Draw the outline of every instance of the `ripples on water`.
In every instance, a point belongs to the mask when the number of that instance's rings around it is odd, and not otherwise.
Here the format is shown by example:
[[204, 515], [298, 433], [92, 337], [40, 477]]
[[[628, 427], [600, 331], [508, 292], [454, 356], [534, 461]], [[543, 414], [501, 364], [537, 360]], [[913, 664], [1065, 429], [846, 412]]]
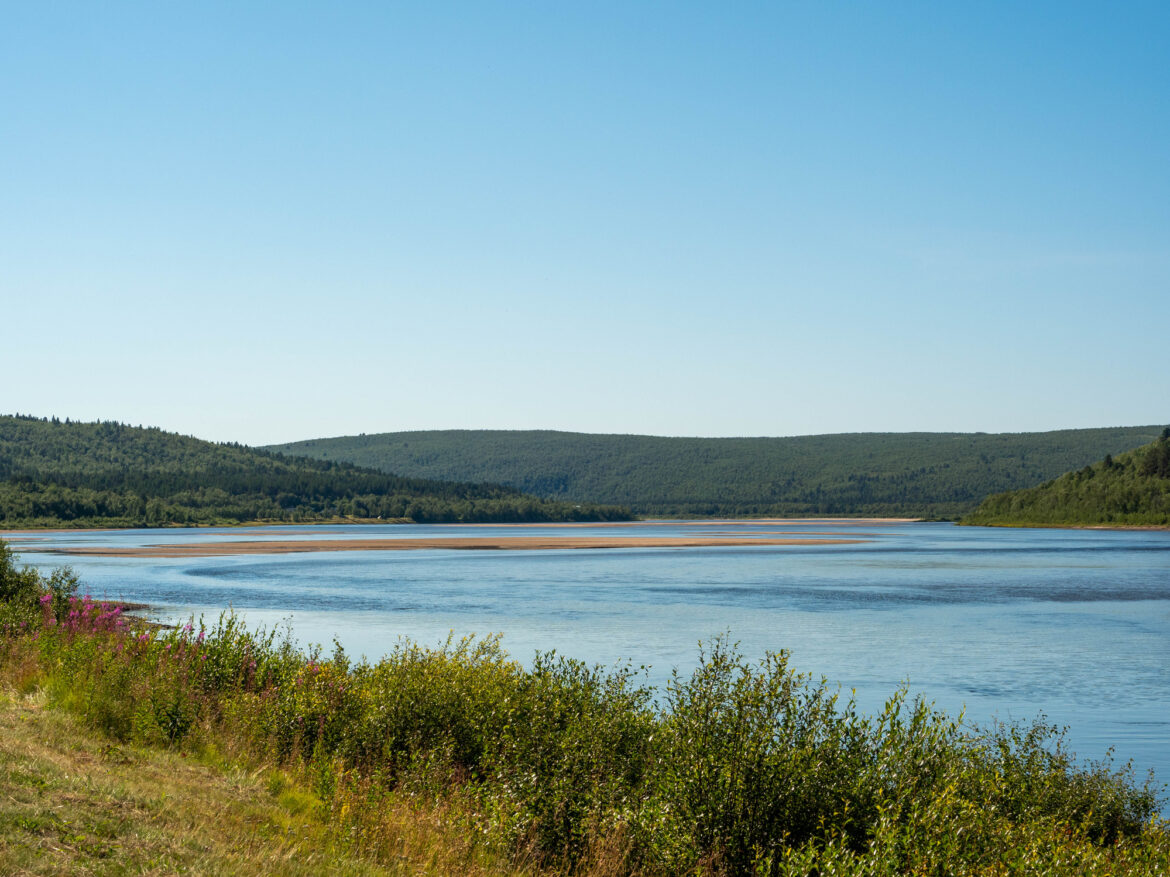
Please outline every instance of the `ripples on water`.
[[404, 538], [470, 535], [636, 535], [639, 530], [385, 526], [38, 534], [44, 540], [16, 545], [26, 561], [46, 569], [68, 560], [95, 594], [154, 604], [165, 618], [213, 617], [230, 604], [256, 625], [288, 621], [301, 642], [341, 642], [351, 653], [379, 657], [402, 635], [432, 645], [454, 634], [502, 632], [506, 648], [522, 660], [543, 649], [609, 665], [621, 659], [650, 666], [648, 681], [661, 687], [674, 667], [687, 674], [697, 661], [697, 642], [727, 631], [749, 657], [788, 648], [793, 666], [855, 689], [862, 708], [876, 710], [903, 680], [951, 712], [964, 707], [972, 721], [1030, 719], [1043, 711], [1055, 724], [1070, 725], [1069, 743], [1082, 756], [1097, 758], [1114, 745], [1119, 757], [1170, 780], [1170, 533], [960, 528], [944, 524], [869, 525], [785, 524], [729, 525], [725, 523], [645, 525], [655, 536], [843, 531], [873, 540], [853, 545], [600, 550], [347, 552], [168, 559], [63, 557], [35, 553], [36, 545], [128, 545], [256, 539]]

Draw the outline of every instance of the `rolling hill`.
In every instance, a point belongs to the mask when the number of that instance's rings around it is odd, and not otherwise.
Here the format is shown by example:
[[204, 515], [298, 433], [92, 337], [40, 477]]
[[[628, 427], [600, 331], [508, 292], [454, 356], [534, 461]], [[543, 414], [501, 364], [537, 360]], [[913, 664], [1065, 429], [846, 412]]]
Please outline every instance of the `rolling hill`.
[[1155, 442], [1116, 456], [1108, 455], [1101, 461], [1070, 472], [1036, 487], [997, 494], [987, 498], [963, 523], [1000, 526], [1043, 525], [1069, 526], [1084, 525], [1170, 525], [1170, 427]]
[[620, 504], [644, 515], [883, 515], [954, 519], [970, 512], [989, 494], [1035, 485], [1109, 454], [1118, 454], [1157, 438], [1161, 425], [1010, 434], [910, 433], [866, 433], [778, 438], [681, 438], [540, 431], [419, 431], [308, 440], [273, 446], [269, 450], [346, 462], [409, 476], [498, 483], [553, 500]]
[[51, 526], [151, 526], [241, 523], [255, 521], [292, 522], [330, 520], [340, 517], [398, 519], [431, 522], [491, 522], [627, 519], [627, 510], [544, 500], [501, 486], [445, 482], [392, 475], [342, 462], [289, 457], [233, 444], [218, 444], [162, 431], [110, 422], [85, 423], [0, 415], [0, 528]]

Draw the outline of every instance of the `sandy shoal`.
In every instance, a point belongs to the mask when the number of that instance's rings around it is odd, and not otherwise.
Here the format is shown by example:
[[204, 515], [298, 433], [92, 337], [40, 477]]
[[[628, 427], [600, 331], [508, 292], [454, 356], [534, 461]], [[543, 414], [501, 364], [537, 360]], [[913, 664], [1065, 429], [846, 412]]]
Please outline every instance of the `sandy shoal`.
[[435, 549], [464, 550], [534, 550], [644, 548], [681, 548], [737, 546], [834, 545], [852, 544], [869, 540], [856, 539], [734, 537], [730, 538], [686, 537], [599, 537], [578, 538], [532, 537], [472, 537], [393, 539], [363, 539], [213, 542], [194, 544], [164, 544], [132, 547], [84, 546], [47, 549], [44, 553], [81, 556], [155, 557], [160, 558], [351, 551], [397, 551]]
[[[467, 527], [478, 529], [511, 528], [567, 529], [576, 528], [641, 528], [666, 526], [677, 527], [739, 526], [744, 525], [794, 525], [819, 524], [839, 527], [889, 525], [919, 522], [922, 518], [733, 518], [673, 519], [655, 518], [632, 521], [586, 522], [545, 522], [446, 524], [440, 526]], [[396, 522], [365, 519], [348, 521], [338, 520], [292, 524], [280, 522], [269, 522], [223, 525], [219, 529], [238, 530], [280, 528], [283, 533], [315, 533], [332, 526], [363, 526], [368, 525], [397, 526]], [[91, 528], [34, 528], [0, 529], [0, 538], [9, 539], [47, 538], [52, 535], [118, 532], [130, 529], [148, 529], [125, 527], [95, 527]], [[212, 528], [203, 526], [150, 528], [150, 529], [187, 531]]]

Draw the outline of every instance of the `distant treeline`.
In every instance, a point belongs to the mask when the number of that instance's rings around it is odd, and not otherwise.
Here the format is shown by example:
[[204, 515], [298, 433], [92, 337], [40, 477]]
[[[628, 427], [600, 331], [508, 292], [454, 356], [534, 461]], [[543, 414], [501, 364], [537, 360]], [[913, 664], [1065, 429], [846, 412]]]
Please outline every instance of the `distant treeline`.
[[419, 522], [522, 522], [629, 519], [628, 510], [543, 500], [504, 486], [441, 482], [362, 469], [349, 463], [292, 458], [235, 444], [219, 444], [149, 428], [107, 422], [85, 423], [4, 415], [0, 419], [0, 528], [47, 526], [146, 526], [224, 524], [252, 521], [305, 522], [347, 517], [415, 520]]
[[990, 496], [963, 523], [986, 525], [1170, 525], [1170, 427], [1155, 442], [1119, 456], [1106, 455], [1102, 461], [1065, 474], [1036, 487]]
[[600, 435], [546, 431], [441, 431], [390, 433], [303, 441], [269, 448], [331, 461], [341, 461], [409, 476], [505, 484], [522, 491], [555, 500], [620, 504], [639, 514], [658, 516], [798, 516], [802, 515], [905, 516], [954, 520], [974, 510], [987, 495], [1037, 484], [1111, 454], [1116, 455], [1157, 438], [1162, 426], [1007, 434], [909, 433], [846, 434], [784, 438], [677, 438], [625, 435]]

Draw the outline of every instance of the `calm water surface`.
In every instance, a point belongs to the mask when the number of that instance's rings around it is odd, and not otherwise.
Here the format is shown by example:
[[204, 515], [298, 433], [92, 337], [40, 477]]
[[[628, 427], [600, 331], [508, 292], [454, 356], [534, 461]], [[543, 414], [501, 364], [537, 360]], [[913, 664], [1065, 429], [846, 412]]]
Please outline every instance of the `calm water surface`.
[[[649, 682], [661, 687], [674, 667], [685, 673], [695, 666], [699, 643], [726, 631], [747, 656], [787, 648], [794, 666], [855, 690], [863, 709], [875, 711], [903, 680], [950, 712], [964, 708], [971, 721], [1031, 719], [1043, 712], [1055, 724], [1070, 726], [1069, 744], [1083, 758], [1101, 758], [1112, 745], [1118, 758], [1170, 781], [1170, 533], [959, 528], [949, 524], [746, 524], [670, 522], [627, 529], [398, 525], [37, 534], [37, 541], [13, 542], [24, 561], [44, 569], [69, 562], [94, 595], [151, 603], [169, 621], [203, 614], [211, 621], [229, 604], [256, 626], [288, 622], [301, 643], [340, 641], [349, 652], [378, 658], [402, 636], [430, 645], [455, 635], [500, 633], [510, 654], [525, 661], [541, 649], [607, 665], [623, 660], [650, 665]], [[36, 552], [37, 546], [118, 545], [265, 539], [403, 538], [469, 536], [754, 534], [779, 530], [797, 533], [840, 531], [872, 540], [856, 545], [535, 551], [385, 551], [166, 559], [65, 557]]]

